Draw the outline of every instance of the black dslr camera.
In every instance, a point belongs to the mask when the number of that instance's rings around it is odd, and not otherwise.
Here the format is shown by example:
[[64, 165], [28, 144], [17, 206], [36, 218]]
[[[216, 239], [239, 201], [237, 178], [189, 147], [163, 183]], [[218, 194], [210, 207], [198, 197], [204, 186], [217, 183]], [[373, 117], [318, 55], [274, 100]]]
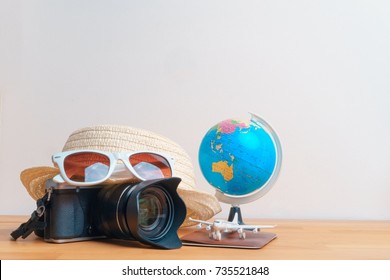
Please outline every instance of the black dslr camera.
[[88, 240], [100, 238], [112, 238], [128, 240], [137, 240], [145, 244], [168, 249], [179, 248], [182, 244], [177, 234], [178, 229], [185, 219], [186, 213], [186, 208], [184, 203], [177, 193], [177, 187], [182, 179], [173, 177], [164, 179], [148, 180], [135, 184], [101, 185], [81, 187], [55, 183], [51, 180], [47, 180], [46, 187], [49, 202], [46, 206], [43, 216], [45, 226], [43, 230], [35, 231], [37, 235], [43, 237], [45, 241], [59, 243]]

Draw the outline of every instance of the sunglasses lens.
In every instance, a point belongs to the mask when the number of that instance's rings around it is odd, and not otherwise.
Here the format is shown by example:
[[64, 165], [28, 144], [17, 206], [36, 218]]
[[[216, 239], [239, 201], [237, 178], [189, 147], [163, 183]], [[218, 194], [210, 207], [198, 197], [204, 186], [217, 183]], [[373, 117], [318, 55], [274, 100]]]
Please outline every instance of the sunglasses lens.
[[172, 177], [172, 172], [171, 167], [167, 159], [159, 155], [151, 153], [139, 153], [130, 156], [129, 161], [137, 173], [137, 175], [145, 179], [152, 179], [165, 178]]
[[110, 163], [110, 159], [105, 155], [93, 152], [79, 152], [67, 156], [64, 160], [64, 170], [66, 174], [69, 179], [75, 182], [96, 182], [101, 180], [105, 178], [109, 171]]

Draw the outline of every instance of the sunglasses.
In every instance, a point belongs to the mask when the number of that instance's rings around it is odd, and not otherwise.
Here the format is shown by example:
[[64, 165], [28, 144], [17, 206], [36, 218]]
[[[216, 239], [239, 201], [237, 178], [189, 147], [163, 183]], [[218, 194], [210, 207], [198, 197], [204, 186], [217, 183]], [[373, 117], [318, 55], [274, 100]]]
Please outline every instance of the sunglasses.
[[52, 179], [59, 183], [67, 182], [68, 184], [82, 186], [87, 186], [102, 183], [113, 175], [118, 169], [122, 173], [126, 168], [126, 176], [130, 178], [127, 169], [135, 177], [142, 181], [161, 178], [168, 178], [173, 176], [173, 158], [156, 152], [146, 151], [115, 153], [106, 152], [94, 150], [75, 150], [65, 152], [57, 153], [52, 156], [52, 161], [59, 169], [61, 173]]

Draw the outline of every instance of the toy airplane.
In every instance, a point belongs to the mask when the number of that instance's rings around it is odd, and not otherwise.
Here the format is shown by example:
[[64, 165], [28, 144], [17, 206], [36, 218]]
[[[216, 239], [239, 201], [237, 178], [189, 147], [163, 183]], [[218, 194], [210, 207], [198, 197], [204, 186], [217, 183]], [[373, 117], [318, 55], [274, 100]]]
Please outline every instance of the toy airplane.
[[236, 231], [239, 235], [239, 239], [245, 239], [246, 235], [245, 231], [251, 231], [257, 234], [261, 229], [268, 228], [274, 228], [276, 225], [241, 225], [237, 223], [223, 220], [215, 220], [214, 222], [210, 222], [189, 218], [189, 220], [195, 222], [199, 223], [197, 226], [199, 229], [205, 226], [206, 230], [210, 231], [209, 236], [210, 239], [221, 240], [222, 236], [221, 231], [231, 233]]

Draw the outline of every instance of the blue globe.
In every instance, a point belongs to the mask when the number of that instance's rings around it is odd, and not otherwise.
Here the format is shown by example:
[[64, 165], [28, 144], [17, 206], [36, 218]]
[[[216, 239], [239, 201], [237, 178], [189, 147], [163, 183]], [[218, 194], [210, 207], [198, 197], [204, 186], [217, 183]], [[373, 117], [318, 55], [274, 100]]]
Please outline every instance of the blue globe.
[[245, 121], [234, 119], [228, 119], [218, 123], [207, 132], [202, 141], [199, 150], [199, 163], [202, 172], [207, 181], [219, 191], [230, 196], [245, 196], [257, 192], [267, 184], [275, 173], [280, 160], [278, 156], [280, 152], [279, 147], [275, 141], [275, 135], [269, 132], [258, 117], [252, 117], [251, 121]]

